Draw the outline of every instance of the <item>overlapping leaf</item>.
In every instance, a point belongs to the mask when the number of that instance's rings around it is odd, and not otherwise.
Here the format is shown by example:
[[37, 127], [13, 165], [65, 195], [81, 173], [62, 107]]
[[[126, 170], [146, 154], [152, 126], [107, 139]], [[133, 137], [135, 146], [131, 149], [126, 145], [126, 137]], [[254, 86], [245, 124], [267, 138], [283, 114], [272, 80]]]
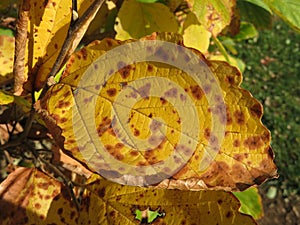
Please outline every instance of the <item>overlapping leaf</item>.
[[201, 0], [189, 0], [193, 6], [193, 11], [196, 15], [200, 23], [215, 37], [227, 26], [230, 24], [232, 15], [233, 15], [233, 10], [235, 6], [235, 0]]
[[125, 186], [106, 181], [95, 175], [88, 181], [87, 190], [83, 196], [81, 208], [78, 212], [70, 200], [65, 188], [61, 187], [60, 183], [35, 169], [19, 168], [8, 177], [0, 186], [0, 206], [1, 210], [0, 219], [1, 224], [38, 224], [43, 225], [54, 223], [58, 225], [63, 224], [75, 225], [78, 224], [99, 224], [106, 225], [116, 224], [129, 225], [140, 224], [139, 220], [135, 219], [135, 212], [137, 209], [141, 210], [150, 209], [164, 212], [164, 217], [156, 219], [152, 224], [200, 224], [204, 223], [229, 225], [234, 224], [256, 224], [254, 220], [249, 216], [238, 212], [240, 205], [236, 198], [230, 193], [222, 191], [199, 191], [195, 192], [174, 190], [166, 190], [150, 188], [145, 188]]
[[[53, 201], [60, 193], [60, 182], [56, 181], [45, 174], [33, 168], [18, 168], [17, 170], [10, 174], [6, 180], [0, 184], [0, 207], [1, 211], [0, 220], [1, 224], [31, 224], [36, 222], [45, 220], [49, 216], [48, 211]], [[63, 205], [59, 206], [63, 208]]]
[[[48, 75], [55, 62], [66, 37], [71, 19], [71, 15], [72, 1], [60, 1], [56, 0], [50, 1], [35, 1], [23, 0], [21, 6], [19, 24], [19, 36], [17, 39], [18, 54], [25, 54], [19, 57], [17, 62], [18, 66], [16, 70], [16, 84], [15, 91], [21, 93], [24, 82], [27, 82], [26, 90], [30, 90], [33, 88], [39, 90], [45, 82]], [[79, 15], [80, 15], [89, 7], [92, 1], [84, 0], [80, 0], [78, 1]]]
[[140, 38], [144, 36], [149, 35], [153, 32], [177, 32], [178, 28], [178, 25], [173, 14], [170, 11], [168, 7], [160, 3], [142, 3], [135, 0], [125, 0], [123, 3], [118, 15], [117, 22], [115, 29], [117, 33], [116, 38], [120, 40], [124, 40], [132, 38]]
[[95, 181], [90, 183], [86, 188], [91, 192], [89, 197], [85, 203], [85, 208], [81, 210], [81, 216], [80, 221], [84, 224], [99, 224], [108, 225], [113, 224], [132, 225], [141, 223], [135, 217], [134, 213], [136, 209], [143, 210], [149, 208], [154, 211], [164, 212], [165, 216], [155, 220], [150, 224], [222, 224], [226, 225], [233, 224], [256, 224], [252, 218], [238, 212], [239, 204], [237, 200], [229, 193], [222, 191], [197, 191], [197, 192], [173, 190], [166, 190], [125, 186], [114, 183], [94, 177]]
[[[203, 171], [199, 165], [204, 156], [213, 150], [214, 144], [208, 140], [217, 135], [211, 132], [211, 113], [219, 113], [211, 111], [204, 93], [209, 92], [210, 86], [203, 90], [184, 72], [169, 66], [144, 62], [124, 68], [108, 79], [105, 85], [95, 84], [95, 90], [99, 90], [99, 95], [96, 103], [95, 124], [100, 140], [111, 155], [116, 159], [126, 164], [137, 166], [149, 166], [165, 160], [174, 150], [181, 136], [181, 125], [180, 120], [184, 120], [192, 127], [199, 121], [200, 127], [197, 145], [187, 163], [171, 179], [171, 186], [167, 183], [162, 187], [178, 188], [177, 180], [185, 181], [194, 180], [203, 182], [208, 188], [224, 188], [236, 190], [242, 190], [252, 185], [261, 183], [267, 179], [276, 176], [276, 167], [273, 161], [273, 153], [270, 147], [270, 132], [261, 124], [262, 108], [260, 103], [252, 97], [250, 93], [239, 87], [242, 77], [238, 70], [224, 62], [210, 61], [208, 65], [216, 77], [223, 92], [226, 105], [226, 117], [220, 114], [220, 120], [226, 127], [225, 137], [215, 158], [208, 168]], [[138, 79], [143, 79], [147, 88], [148, 77], [162, 77], [178, 84], [186, 91], [185, 95], [192, 100], [197, 110], [199, 117], [195, 118], [190, 111], [186, 111], [188, 120], [181, 118], [174, 107], [162, 98], [152, 97], [146, 98], [134, 106], [132, 117], [128, 121], [130, 131], [138, 138], [145, 140], [150, 137], [149, 133], [152, 125], [158, 121], [152, 118], [160, 117], [164, 124], [166, 135], [158, 146], [145, 154], [137, 149], [132, 148], [123, 141], [118, 139], [118, 135], [112, 127], [113, 119], [111, 115], [112, 105], [123, 87]], [[89, 142], [84, 146], [78, 146], [73, 130], [72, 117], [72, 110], [74, 106], [74, 92], [82, 75], [91, 63], [106, 51], [120, 45], [122, 43], [109, 39], [97, 42], [81, 50], [72, 57], [70, 61], [61, 83], [56, 85], [50, 90], [44, 100], [44, 107], [62, 130], [62, 135], [65, 139], [64, 148], [79, 160], [95, 169], [100, 162], [95, 159], [89, 161], [81, 155], [81, 151], [89, 151]], [[104, 174], [114, 174], [122, 180], [127, 178], [121, 176], [118, 171], [126, 171], [126, 168], [118, 168], [117, 172], [108, 165], [105, 165]], [[181, 159], [174, 159], [173, 165], [176, 167]], [[159, 86], [168, 93], [168, 86]], [[135, 178], [129, 178], [131, 185], [135, 183]], [[89, 140], [89, 137], [82, 136], [81, 139]], [[164, 168], [166, 174], [171, 168]], [[199, 52], [199, 58], [205, 60]], [[207, 150], [206, 146], [211, 146], [211, 150]], [[155, 140], [149, 139], [150, 144]], [[182, 151], [187, 150], [183, 146]], [[180, 105], [180, 98], [177, 103]], [[126, 100], [122, 104], [126, 105]], [[85, 120], [89, 118], [81, 118]]]

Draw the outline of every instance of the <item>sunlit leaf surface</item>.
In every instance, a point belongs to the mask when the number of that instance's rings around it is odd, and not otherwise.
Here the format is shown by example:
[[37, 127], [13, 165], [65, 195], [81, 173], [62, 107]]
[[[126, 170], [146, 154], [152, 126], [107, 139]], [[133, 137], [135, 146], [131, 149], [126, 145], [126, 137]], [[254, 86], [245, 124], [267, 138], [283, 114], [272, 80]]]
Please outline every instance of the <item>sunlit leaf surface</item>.
[[[29, 79], [31, 83], [33, 78], [29, 76], [35, 76], [34, 83], [30, 84], [27, 84], [27, 89], [31, 89], [33, 87], [37, 90], [41, 88], [45, 81], [58, 55], [66, 37], [71, 19], [71, 13], [72, 1], [61, 1], [57, 0], [45, 1], [34, 0], [36, 1], [23, 0], [22, 4], [22, 8], [25, 13], [23, 20], [28, 22], [21, 25], [28, 27], [27, 28], [28, 32], [27, 34], [24, 69], [24, 74], [20, 74], [20, 76], [24, 76], [24, 83]], [[81, 15], [88, 7], [92, 2], [88, 0], [78, 0], [79, 15]]]
[[[74, 97], [78, 83], [89, 65], [106, 51], [123, 43], [109, 39], [100, 42], [96, 42], [74, 54], [69, 63], [60, 83], [52, 87], [43, 101], [44, 107], [62, 130], [62, 135], [65, 139], [64, 148], [77, 159], [88, 165], [91, 169], [118, 182], [136, 185], [146, 185], [153, 184], [153, 180], [170, 175], [173, 184], [172, 188], [176, 188], [176, 180], [202, 182], [206, 188], [224, 188], [230, 190], [242, 190], [255, 184], [259, 184], [269, 178], [276, 176], [276, 167], [273, 161], [273, 153], [270, 147], [270, 132], [261, 124], [262, 108], [260, 103], [252, 97], [249, 92], [239, 87], [242, 79], [241, 75], [237, 69], [224, 62], [216, 61], [206, 61], [201, 54], [197, 52], [199, 59], [205, 61], [216, 78], [222, 91], [226, 107], [225, 114], [221, 114], [218, 105], [210, 106], [208, 101], [220, 101], [220, 96], [208, 97], [212, 87], [208, 83], [203, 89], [186, 73], [168, 65], [144, 62], [127, 66], [110, 76], [104, 84], [95, 84], [87, 89], [90, 97], [85, 99], [84, 114], [79, 121], [73, 121]], [[93, 150], [93, 142], [84, 132], [93, 121], [95, 117], [95, 127], [97, 138], [102, 144], [104, 148], [97, 148], [98, 153]], [[221, 133], [212, 129], [213, 115], [219, 123], [216, 129], [225, 125], [224, 140], [219, 139]], [[130, 165], [137, 169], [144, 176], [140, 177], [130, 176], [131, 167], [125, 165]], [[107, 153], [115, 163], [103, 163], [103, 157], [108, 157]], [[95, 101], [95, 111], [91, 112], [89, 103]], [[166, 81], [177, 84], [175, 89], [169, 87]], [[101, 70], [95, 63], [94, 68], [102, 77]], [[74, 135], [74, 128], [80, 131], [79, 137]], [[179, 153], [180, 157], [169, 157], [173, 153]], [[153, 169], [156, 165], [160, 165], [159, 171]], [[116, 121], [120, 121], [121, 125], [116, 127]], [[140, 100], [135, 101], [136, 96], [141, 96]], [[117, 163], [124, 165], [116, 168]], [[127, 94], [121, 95], [125, 89]], [[139, 88], [135, 86], [138, 82]], [[164, 163], [168, 160], [169, 164]]]
[[160, 3], [142, 3], [135, 0], [125, 0], [122, 5], [117, 18], [117, 23], [115, 27], [116, 33], [117, 31], [116, 39], [123, 40], [134, 38], [140, 38], [144, 36], [149, 35], [153, 32], [177, 32], [178, 26], [177, 22], [174, 16], [170, 11], [168, 7]]
[[127, 225], [140, 224], [140, 221], [136, 219], [135, 213], [137, 209], [141, 211], [148, 209], [162, 213], [164, 216], [156, 218], [151, 224], [212, 224], [220, 224], [224, 225], [235, 224], [256, 224], [252, 218], [238, 212], [239, 204], [236, 198], [230, 193], [222, 191], [191, 191], [167, 190], [126, 186], [121, 185], [104, 180], [100, 180], [95, 177], [96, 181], [90, 183], [86, 188], [91, 192], [85, 203], [85, 208], [81, 210], [81, 216], [80, 221], [84, 224], [96, 224], [96, 223], [105, 225], [116, 224], [122, 224]]
[[233, 9], [235, 6], [235, 0], [189, 0], [189, 2], [191, 2], [193, 6], [193, 11], [196, 15], [200, 23], [215, 37], [228, 25], [230, 24], [231, 18], [233, 14]]

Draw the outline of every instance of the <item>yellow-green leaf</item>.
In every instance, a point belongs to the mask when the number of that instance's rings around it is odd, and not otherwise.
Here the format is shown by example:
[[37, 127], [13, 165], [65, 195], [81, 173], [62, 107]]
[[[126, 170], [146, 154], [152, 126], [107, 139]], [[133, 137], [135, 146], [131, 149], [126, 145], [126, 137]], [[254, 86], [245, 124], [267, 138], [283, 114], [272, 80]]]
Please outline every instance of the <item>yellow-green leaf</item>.
[[11, 103], [14, 101], [14, 96], [6, 93], [0, 90], [0, 105], [3, 105]]
[[189, 0], [193, 5], [193, 11], [199, 20], [202, 25], [215, 37], [227, 26], [230, 24], [231, 18], [233, 14], [233, 10], [235, 6], [235, 0]]
[[243, 213], [250, 215], [255, 219], [259, 219], [263, 216], [263, 212], [262, 201], [261, 196], [260, 196], [257, 188], [255, 187], [251, 188], [250, 188], [242, 192], [234, 192], [233, 194], [238, 198], [241, 203], [241, 206], [240, 211]]
[[254, 220], [249, 216], [238, 212], [240, 205], [237, 199], [230, 193], [223, 191], [204, 191], [206, 190], [194, 191], [166, 190], [160, 189], [125, 186], [104, 180], [100, 180], [95, 176], [90, 179], [95, 181], [88, 184], [87, 188], [90, 192], [90, 196], [88, 197], [84, 207], [81, 212], [79, 220], [82, 224], [86, 224], [90, 221], [91, 224], [100, 224], [105, 225], [116, 224], [129, 225], [140, 224], [139, 220], [135, 218], [136, 209], [142, 211], [148, 209], [152, 211], [157, 211], [164, 214], [156, 219], [150, 224], [220, 224], [225, 225], [236, 224], [256, 224]]
[[153, 32], [177, 32], [178, 28], [177, 22], [174, 16], [170, 11], [168, 7], [160, 3], [142, 3], [135, 0], [125, 0], [118, 14], [117, 21], [116, 19], [117, 24], [115, 27], [116, 33], [117, 31], [116, 39], [123, 40], [135, 38], [140, 38], [144, 36], [149, 35]]
[[[82, 49], [71, 58], [63, 76], [61, 83], [52, 87], [43, 101], [46, 109], [62, 130], [62, 135], [65, 139], [64, 148], [80, 161], [86, 164], [93, 170], [106, 177], [121, 183], [126, 183], [134, 185], [152, 185], [154, 181], [165, 179], [202, 182], [206, 188], [222, 188], [230, 190], [243, 190], [248, 187], [256, 184], [260, 184], [269, 178], [276, 176], [276, 167], [273, 161], [273, 153], [270, 147], [270, 132], [261, 124], [262, 106], [250, 93], [240, 87], [242, 77], [239, 71], [227, 63], [219, 61], [207, 61], [198, 51], [194, 50], [201, 65], [206, 65], [202, 74], [212, 78], [206, 83], [198, 84], [194, 77], [172, 66], [159, 63], [142, 62], [129, 65], [110, 75], [107, 67], [100, 68], [97, 63], [91, 64], [107, 51], [126, 43], [110, 39], [106, 39]], [[77, 87], [84, 73], [88, 75], [91, 83], [85, 88]], [[173, 59], [174, 54], [152, 48], [165, 59]], [[116, 64], [117, 68], [124, 66], [119, 56], [110, 61], [110, 65]], [[93, 75], [104, 79], [104, 83], [98, 83], [92, 79]], [[83, 106], [73, 100], [77, 95], [82, 98]], [[213, 91], [215, 82], [220, 89], [220, 93]], [[107, 74], [102, 74], [104, 69], [108, 70]], [[94, 133], [89, 134], [91, 126]], [[225, 105], [221, 106], [222, 98]], [[82, 107], [79, 112], [77, 107]], [[141, 174], [136, 176], [132, 173]], [[91, 65], [90, 70], [86, 69]]]

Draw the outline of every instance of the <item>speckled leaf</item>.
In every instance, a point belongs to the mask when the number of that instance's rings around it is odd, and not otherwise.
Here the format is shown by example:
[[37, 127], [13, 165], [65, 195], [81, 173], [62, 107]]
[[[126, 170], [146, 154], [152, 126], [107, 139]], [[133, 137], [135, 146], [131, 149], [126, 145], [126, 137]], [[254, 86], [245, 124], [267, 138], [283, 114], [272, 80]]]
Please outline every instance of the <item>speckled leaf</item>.
[[[134, 187], [121, 185], [104, 180], [95, 179], [97, 180], [90, 183], [86, 188], [91, 191], [89, 198], [84, 202], [85, 208], [81, 209], [81, 218], [78, 220], [83, 224], [98, 224], [107, 225], [116, 224], [129, 225], [140, 224], [139, 220], [135, 219], [135, 212], [137, 209], [142, 211], [148, 209], [164, 213], [163, 217], [156, 218], [151, 224], [166, 224], [192, 224], [220, 224], [224, 225], [237, 224], [256, 224], [254, 220], [250, 216], [242, 214], [238, 211], [240, 205], [237, 199], [230, 193], [222, 191], [190, 191], [168, 190], [149, 188]], [[91, 180], [96, 178], [94, 176]]]
[[[164, 161], [175, 149], [192, 155], [184, 166], [172, 176], [171, 180], [201, 181], [209, 188], [224, 188], [230, 190], [243, 190], [248, 187], [256, 184], [260, 184], [269, 178], [276, 176], [276, 167], [273, 161], [273, 153], [270, 147], [270, 132], [261, 124], [262, 106], [248, 91], [240, 88], [242, 77], [239, 71], [227, 63], [218, 61], [208, 61], [198, 52], [199, 59], [204, 60], [216, 77], [223, 92], [227, 115], [219, 114], [217, 108], [210, 109], [206, 95], [212, 88], [208, 85], [202, 90], [189, 75], [176, 68], [159, 64], [152, 64], [144, 62], [128, 66], [109, 77], [104, 86], [97, 84], [93, 87], [99, 95], [96, 102], [95, 115], [95, 126], [100, 140], [104, 147], [116, 160], [129, 165], [151, 168], [153, 164]], [[74, 106], [74, 95], [76, 87], [82, 75], [91, 63], [106, 51], [122, 44], [122, 42], [106, 39], [82, 49], [71, 58], [60, 84], [53, 86], [49, 91], [42, 104], [62, 130], [62, 135], [65, 139], [64, 148], [76, 158], [86, 164], [92, 169], [98, 169], [102, 157], [88, 160], [82, 156], [82, 151], [89, 151], [89, 140], [82, 146], [77, 144], [72, 123], [72, 110]], [[181, 93], [180, 89], [171, 91], [161, 80], [159, 89], [166, 92], [160, 97], [150, 97], [136, 103], [128, 121], [129, 133], [138, 139], [145, 140], [151, 145], [156, 146], [145, 154], [138, 148], [134, 148], [123, 139], [119, 140], [120, 135], [119, 130], [113, 129], [115, 121], [111, 115], [112, 105], [123, 89], [134, 81], [143, 78], [143, 83], [138, 92], [147, 94], [151, 89], [148, 84], [148, 78], [154, 76], [158, 79], [163, 78], [180, 85], [185, 91]], [[193, 149], [178, 145], [182, 134], [181, 130], [184, 123], [193, 130], [199, 122], [199, 134], [197, 140], [190, 140], [197, 146]], [[208, 164], [210, 155], [215, 153], [214, 149], [218, 142], [218, 133], [211, 132], [212, 115], [218, 116], [220, 123], [225, 126], [225, 135], [218, 152], [212, 162]], [[125, 180], [134, 185], [136, 180], [132, 177], [120, 176], [119, 171], [126, 172], [128, 168], [120, 167], [117, 172], [106, 163], [100, 172], [112, 175], [120, 181]], [[183, 155], [182, 158], [175, 158], [171, 167], [165, 167], [160, 175], [166, 174], [184, 160]], [[186, 113], [180, 114], [180, 106], [186, 105], [190, 107], [195, 106], [198, 117], [193, 114], [194, 110], [184, 107]], [[167, 133], [165, 137], [151, 135], [157, 131], [157, 127]], [[175, 106], [165, 100], [166, 96], [173, 96], [176, 100]], [[146, 176], [144, 186], [156, 177]], [[74, 124], [81, 130], [86, 129], [83, 125]], [[192, 100], [189, 104], [183, 103], [187, 98]], [[92, 96], [86, 99], [86, 103], [91, 102]], [[89, 137], [81, 136], [81, 140], [88, 140]], [[123, 99], [122, 104], [126, 105], [127, 99]], [[165, 122], [160, 128], [160, 120]], [[89, 154], [94, 155], [93, 149]], [[133, 92], [130, 97], [134, 98]], [[204, 165], [199, 166], [203, 161]], [[189, 133], [186, 138], [190, 138]]]
[[116, 39], [123, 40], [134, 38], [140, 38], [144, 36], [149, 35], [153, 32], [177, 32], [178, 26], [177, 22], [174, 15], [170, 11], [168, 7], [160, 3], [142, 3], [135, 0], [125, 0], [122, 5], [117, 18], [117, 23], [115, 27], [116, 33], [117, 31]]
[[0, 85], [4, 85], [12, 79], [13, 66], [14, 54], [14, 41], [15, 41], [14, 37], [6, 36], [0, 36], [0, 66], [1, 64], [0, 71]]
[[[25, 35], [26, 46], [22, 46], [20, 42], [20, 48], [25, 48], [25, 61], [17, 62], [24, 65], [24, 71], [18, 71], [18, 74], [20, 82], [16, 82], [18, 86], [16, 89], [19, 93], [24, 83], [29, 80], [29, 82], [26, 87], [27, 91], [33, 89], [39, 90], [45, 82], [48, 75], [58, 55], [66, 37], [71, 19], [71, 5], [72, 1], [62, 1], [58, 0], [44, 1], [34, 0], [36, 1], [23, 0], [21, 6], [20, 18], [18, 26], [23, 28], [25, 31], [27, 28], [27, 38]], [[87, 7], [91, 4], [91, 0], [78, 0], [79, 15], [81, 15]]]
[[60, 183], [41, 172], [33, 168], [19, 168], [7, 177], [5, 181], [0, 184], [0, 207], [1, 211], [0, 220], [1, 224], [30, 224], [34, 223], [39, 224], [45, 220], [48, 214], [48, 211], [54, 198], [60, 193]]
[[193, 11], [198, 18], [202, 25], [215, 37], [227, 26], [230, 24], [233, 13], [233, 9], [235, 6], [235, 0], [187, 0], [192, 3], [193, 7]]

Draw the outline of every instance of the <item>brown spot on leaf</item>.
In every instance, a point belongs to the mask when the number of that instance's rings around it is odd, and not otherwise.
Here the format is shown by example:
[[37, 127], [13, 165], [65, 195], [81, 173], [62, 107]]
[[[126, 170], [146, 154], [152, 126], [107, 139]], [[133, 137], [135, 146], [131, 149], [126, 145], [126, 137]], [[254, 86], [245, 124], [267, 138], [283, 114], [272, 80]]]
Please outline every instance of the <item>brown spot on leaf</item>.
[[252, 115], [258, 118], [260, 118], [262, 114], [262, 106], [261, 104], [257, 102], [258, 103], [256, 103], [252, 106], [250, 107], [250, 111]]
[[196, 100], [200, 100], [202, 98], [203, 94], [203, 92], [201, 88], [199, 87], [201, 86], [195, 85], [197, 86], [192, 86], [190, 87], [191, 91], [191, 92], [193, 96]]
[[209, 128], [206, 128], [204, 131], [204, 137], [208, 140], [209, 140], [211, 133]]
[[229, 218], [233, 216], [232, 212], [228, 211], [226, 215], [227, 218]]
[[140, 131], [138, 129], [134, 129], [134, 136], [139, 136], [140, 135]]
[[240, 141], [241, 140], [237, 139], [233, 141], [233, 146], [235, 147], [239, 147], [240, 145]]
[[148, 72], [152, 72], [153, 70], [153, 66], [149, 64], [148, 63], [147, 70]]
[[39, 182], [41, 183], [37, 183], [37, 187], [39, 187], [41, 189], [48, 190], [48, 189], [50, 185], [50, 183], [48, 182]]
[[114, 97], [116, 95], [117, 91], [115, 88], [111, 88], [107, 90], [107, 93], [109, 97]]
[[139, 152], [134, 150], [132, 150], [128, 153], [132, 156], [138, 156], [139, 154]]
[[243, 112], [241, 111], [235, 111], [234, 113], [234, 117], [236, 121], [239, 125], [241, 125], [245, 124], [245, 117]]
[[234, 85], [235, 84], [235, 80], [233, 76], [228, 76], [230, 75], [226, 76], [225, 81], [231, 85]]
[[102, 198], [105, 196], [105, 188], [102, 188], [98, 190], [98, 196]]
[[57, 211], [57, 212], [60, 216], [63, 212], [63, 208], [59, 208]]
[[161, 97], [160, 96], [160, 100], [163, 105], [167, 103], [167, 100]]
[[107, 46], [111, 47], [113, 44], [111, 40], [108, 39], [106, 40]]
[[97, 129], [97, 132], [99, 136], [102, 136], [104, 132], [105, 132], [110, 128], [111, 124], [111, 119], [107, 118], [109, 117], [104, 117], [102, 121], [99, 125]]
[[41, 204], [39, 203], [35, 203], [34, 207], [39, 210], [41, 208]]
[[252, 150], [260, 148], [260, 147], [264, 144], [261, 138], [262, 137], [257, 136], [253, 136], [248, 138], [244, 141], [244, 146], [247, 148]]
[[[126, 65], [128, 66], [122, 67], [119, 71], [119, 72], [122, 78], [124, 79], [128, 78], [130, 74], [130, 69], [131, 71], [132, 67], [131, 65]], [[118, 68], [119, 66], [120, 61], [118, 64]], [[123, 61], [122, 63], [124, 63]]]

